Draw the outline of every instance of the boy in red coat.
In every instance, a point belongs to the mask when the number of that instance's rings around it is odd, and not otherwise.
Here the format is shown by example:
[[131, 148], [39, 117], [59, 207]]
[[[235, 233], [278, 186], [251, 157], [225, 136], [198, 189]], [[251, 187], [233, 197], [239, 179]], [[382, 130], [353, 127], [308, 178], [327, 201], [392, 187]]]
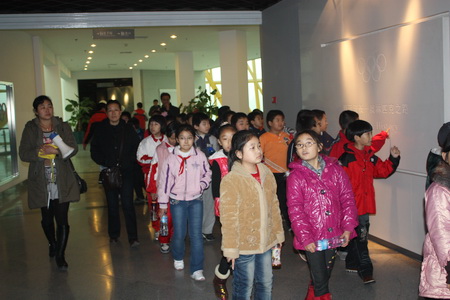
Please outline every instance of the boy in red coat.
[[368, 246], [369, 214], [376, 214], [375, 193], [373, 182], [373, 178], [386, 178], [393, 174], [399, 165], [400, 157], [400, 150], [395, 146], [391, 148], [389, 160], [383, 161], [374, 155], [374, 150], [370, 147], [372, 143], [372, 126], [366, 121], [358, 120], [349, 124], [346, 133], [346, 137], [351, 142], [344, 146], [345, 152], [339, 159], [350, 179], [355, 197], [356, 204], [358, 211], [359, 224], [356, 230], [358, 236], [349, 243], [348, 250], [348, 254], [346, 258], [346, 270], [349, 272], [357, 272], [365, 284], [375, 282], [373, 275], [373, 266], [369, 255]]

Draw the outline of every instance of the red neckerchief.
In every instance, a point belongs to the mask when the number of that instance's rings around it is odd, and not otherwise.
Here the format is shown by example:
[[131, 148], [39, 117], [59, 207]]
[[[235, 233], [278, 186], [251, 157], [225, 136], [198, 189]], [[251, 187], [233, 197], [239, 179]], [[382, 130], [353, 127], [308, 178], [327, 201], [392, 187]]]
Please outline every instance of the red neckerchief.
[[162, 134], [160, 138], [155, 138], [155, 137], [152, 133], [151, 136], [156, 144], [158, 141], [161, 142], [163, 141], [164, 135]]
[[188, 158], [192, 157], [191, 156], [183, 157], [179, 155], [178, 154], [179, 159], [180, 157], [182, 161], [181, 161], [178, 175], [180, 175], [184, 172], [185, 168], [185, 164]]
[[259, 170], [257, 164], [256, 167], [257, 172], [250, 175], [252, 175], [261, 185], [261, 180]]

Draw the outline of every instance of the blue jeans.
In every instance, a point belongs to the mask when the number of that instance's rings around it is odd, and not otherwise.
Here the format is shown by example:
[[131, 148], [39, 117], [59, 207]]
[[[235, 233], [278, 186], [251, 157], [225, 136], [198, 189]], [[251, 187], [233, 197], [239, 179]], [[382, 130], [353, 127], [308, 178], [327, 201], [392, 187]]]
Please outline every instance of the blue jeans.
[[174, 260], [183, 260], [185, 252], [185, 238], [187, 229], [189, 230], [190, 246], [190, 270], [191, 274], [198, 270], [203, 270], [204, 256], [202, 232], [203, 202], [200, 197], [199, 199], [188, 201], [182, 201], [170, 199], [170, 208], [172, 216], [173, 228], [174, 232], [171, 241], [171, 249]]
[[238, 259], [235, 260], [235, 266], [233, 276], [234, 276], [233, 283], [233, 300], [249, 300], [251, 297], [253, 287], [255, 285], [254, 300], [268, 300], [272, 299], [272, 286], [273, 282], [272, 265], [272, 251], [268, 250], [267, 252], [261, 254], [249, 255], [240, 255]]

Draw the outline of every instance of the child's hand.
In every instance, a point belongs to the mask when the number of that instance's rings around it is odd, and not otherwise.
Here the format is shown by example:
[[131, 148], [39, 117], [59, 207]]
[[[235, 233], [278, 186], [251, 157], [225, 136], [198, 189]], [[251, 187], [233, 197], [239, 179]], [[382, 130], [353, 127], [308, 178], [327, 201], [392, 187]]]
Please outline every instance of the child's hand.
[[233, 258], [227, 258], [227, 262], [230, 263], [231, 261], [231, 267], [233, 271], [234, 269], [235, 263], [235, 259]]
[[344, 242], [341, 247], [346, 247], [348, 245], [350, 238], [350, 236], [351, 232], [349, 231], [344, 231], [344, 233], [339, 237], [344, 239]]
[[391, 149], [391, 151], [390, 151], [392, 156], [395, 158], [398, 158], [396, 157], [400, 156], [400, 150], [395, 146], [394, 145]]
[[315, 243], [312, 243], [308, 244], [306, 247], [305, 245], [305, 250], [310, 252], [313, 253], [316, 251], [316, 247]]
[[388, 135], [387, 138], [389, 138], [389, 134], [390, 128], [387, 128], [385, 131], [387, 134]]
[[149, 194], [151, 195], [151, 199], [154, 201], [158, 200], [157, 199], [157, 195], [158, 194], [154, 193]]
[[167, 209], [160, 208], [158, 214], [159, 218], [161, 219], [164, 214], [167, 213]]

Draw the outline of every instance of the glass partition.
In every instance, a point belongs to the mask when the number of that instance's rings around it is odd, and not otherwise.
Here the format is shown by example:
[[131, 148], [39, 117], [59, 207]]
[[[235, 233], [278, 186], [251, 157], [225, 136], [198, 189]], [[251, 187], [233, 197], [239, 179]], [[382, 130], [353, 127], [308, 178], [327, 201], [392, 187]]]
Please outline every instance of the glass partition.
[[18, 161], [16, 144], [15, 125], [14, 99], [13, 90], [13, 85], [14, 84], [0, 81], [0, 185], [4, 184], [14, 178], [18, 176]]

